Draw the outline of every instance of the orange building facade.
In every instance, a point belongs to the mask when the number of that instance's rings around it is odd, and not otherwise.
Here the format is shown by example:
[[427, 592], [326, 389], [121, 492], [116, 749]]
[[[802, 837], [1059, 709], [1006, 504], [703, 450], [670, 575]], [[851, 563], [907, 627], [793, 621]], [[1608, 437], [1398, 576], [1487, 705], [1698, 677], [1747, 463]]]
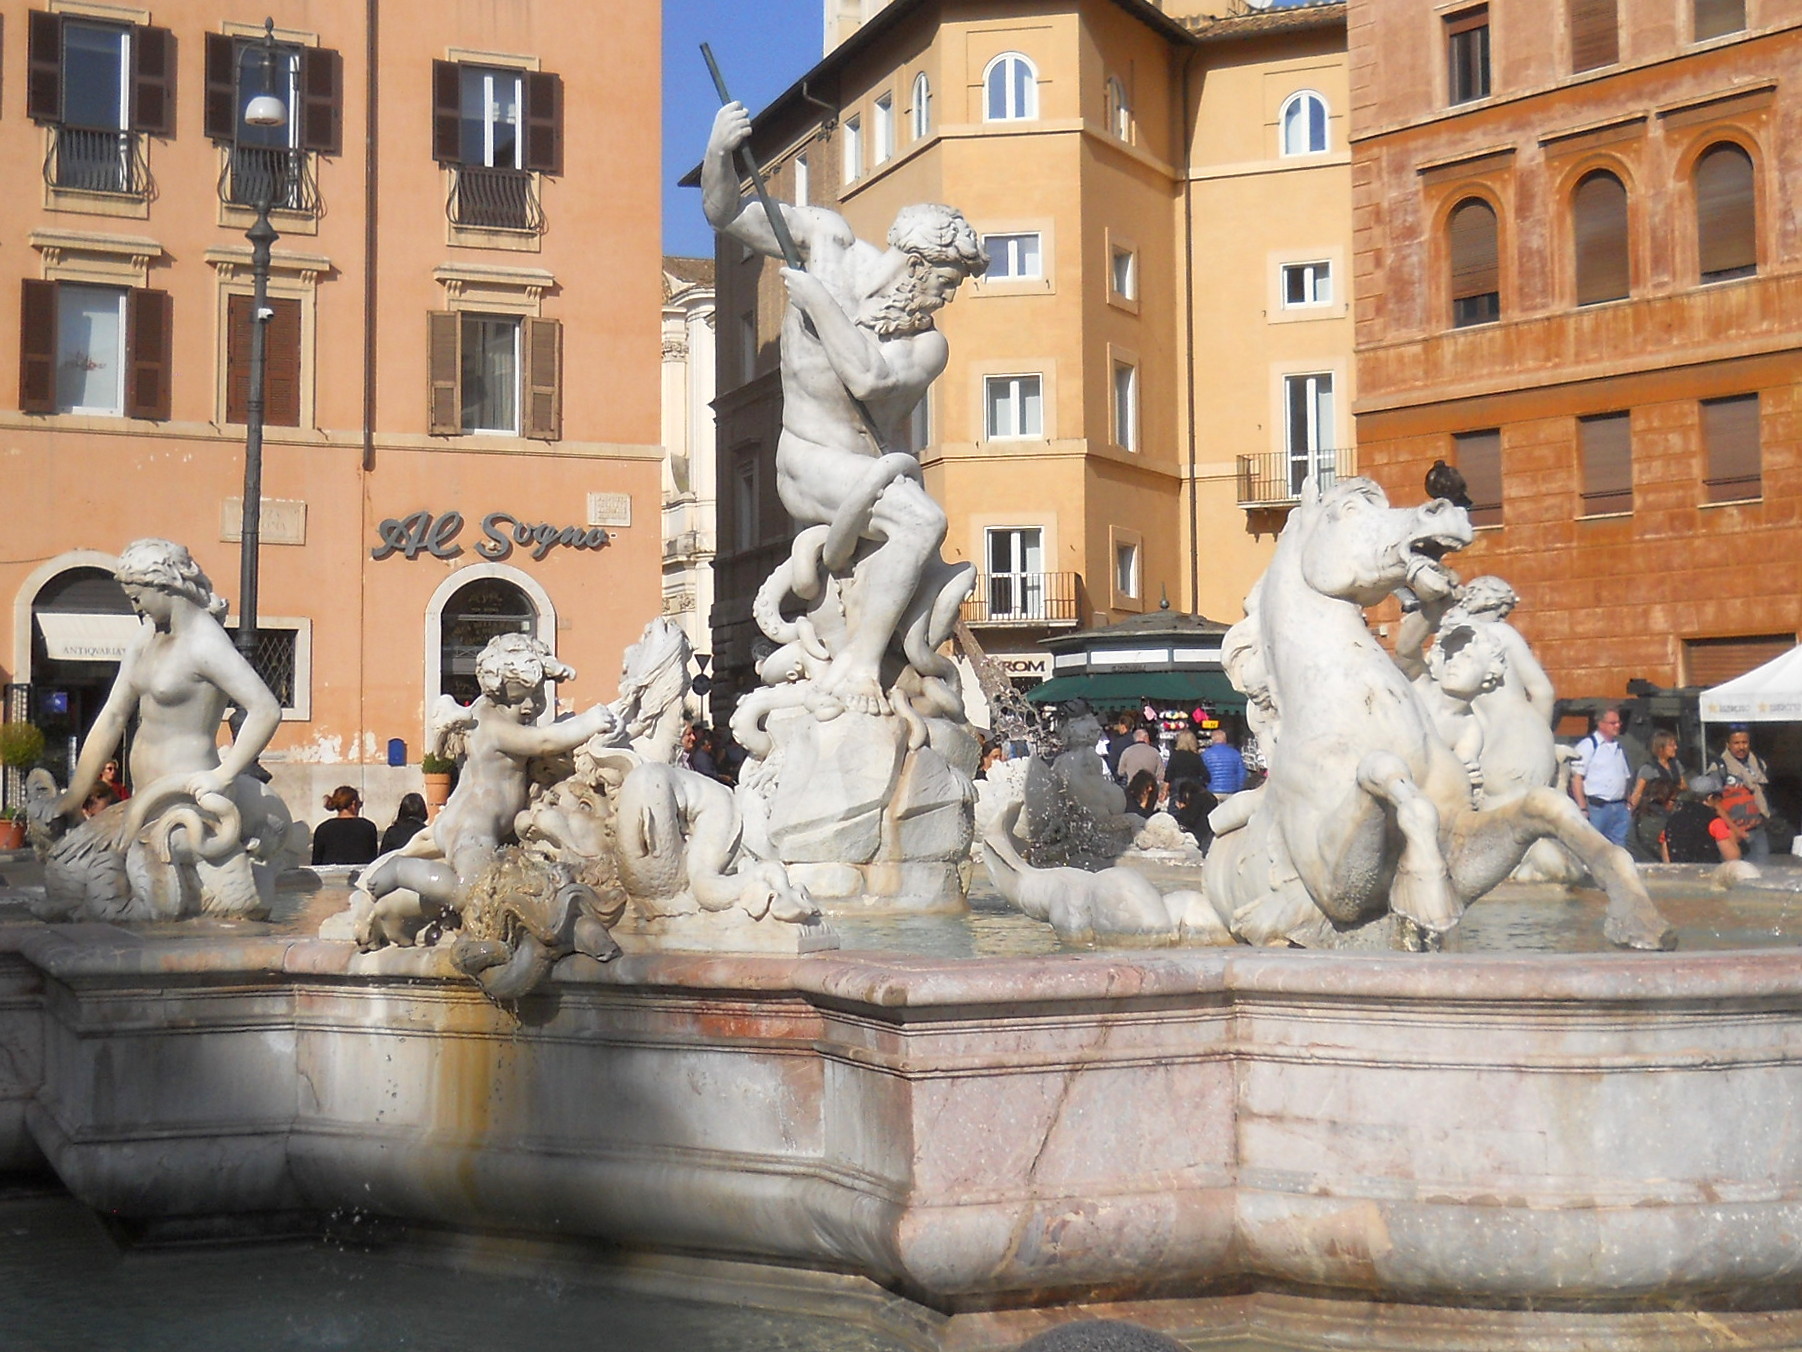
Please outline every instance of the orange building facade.
[[1563, 695], [1621, 697], [1634, 679], [1662, 686], [1713, 685], [1791, 647], [1802, 621], [1802, 225], [1794, 186], [1802, 177], [1802, 8], [1795, 0], [1510, 0], [1418, 6], [1351, 0], [1348, 21], [1352, 87], [1358, 445], [1362, 464], [1399, 501], [1414, 501], [1435, 458], [1458, 465], [1470, 484], [1478, 539], [1461, 557], [1460, 571], [1503, 575], [1522, 597], [1516, 618]]
[[[105, 570], [126, 540], [156, 534], [187, 544], [220, 593], [237, 601], [252, 278], [246, 232], [260, 193], [274, 201], [258, 658], [284, 705], [284, 724], [264, 761], [297, 811], [318, 816], [316, 790], [346, 781], [361, 788], [374, 816], [416, 782], [426, 706], [442, 691], [469, 698], [474, 651], [501, 629], [534, 630], [580, 673], [559, 695], [582, 705], [614, 694], [622, 649], [659, 609], [659, 7], [647, 0], [611, 6], [605, 29], [562, 0], [475, 11], [274, 0], [275, 55], [266, 62], [257, 42], [263, 14], [182, 0], [152, 9], [52, 0], [46, 6], [6, 5], [0, 60], [0, 169], [11, 189], [0, 234], [0, 300], [17, 318], [0, 324], [0, 437], [9, 471], [10, 544], [0, 565], [0, 662], [9, 685], [8, 717], [30, 717], [51, 733], [53, 769], [95, 714], [131, 624]], [[286, 127], [252, 127], [241, 115], [250, 96], [271, 90], [293, 109]]]

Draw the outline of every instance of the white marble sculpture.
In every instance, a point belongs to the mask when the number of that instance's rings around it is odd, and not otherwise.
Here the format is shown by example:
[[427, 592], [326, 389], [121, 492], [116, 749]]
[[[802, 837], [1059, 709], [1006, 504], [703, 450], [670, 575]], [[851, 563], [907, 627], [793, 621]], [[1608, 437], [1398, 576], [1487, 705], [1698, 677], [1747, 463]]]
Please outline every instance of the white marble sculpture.
[[1251, 793], [1234, 795], [1209, 820], [1217, 834], [1205, 870], [1209, 896], [1232, 915], [1234, 932], [1249, 942], [1327, 944], [1392, 911], [1419, 942], [1431, 943], [1455, 924], [1465, 907], [1508, 876], [1533, 841], [1552, 836], [1582, 859], [1609, 896], [1605, 933], [1614, 942], [1645, 948], [1669, 947], [1673, 933], [1653, 907], [1626, 851], [1607, 844], [1567, 797], [1541, 785], [1500, 806], [1472, 809], [1470, 772], [1440, 735], [1413, 687], [1367, 625], [1362, 611], [1405, 585], [1424, 599], [1450, 596], [1455, 580], [1438, 560], [1472, 538], [1465, 512], [1439, 499], [1417, 508], [1392, 508], [1374, 481], [1344, 480], [1322, 493], [1311, 479], [1226, 646], [1240, 652], [1237, 670], [1258, 672], [1259, 688], [1245, 693], [1268, 702], [1277, 720], [1267, 783]]
[[[731, 726], [753, 757], [740, 776], [754, 846], [798, 870], [817, 894], [923, 910], [963, 905], [959, 868], [968, 856], [977, 743], [966, 722], [954, 664], [941, 652], [974, 580], [974, 568], [940, 558], [947, 518], [924, 490], [918, 457], [904, 448], [909, 418], [947, 362], [948, 348], [932, 319], [966, 277], [981, 275], [989, 262], [974, 231], [957, 211], [940, 205], [907, 206], [896, 216], [886, 252], [856, 238], [844, 217], [826, 209], [772, 203], [804, 267], [782, 268], [789, 299], [780, 341], [784, 421], [775, 459], [781, 502], [801, 528], [789, 555], [755, 597], [754, 616], [777, 650], [759, 666], [766, 687], [739, 700]], [[751, 134], [745, 108], [733, 102], [719, 111], [702, 166], [703, 205], [713, 228], [770, 257], [784, 256], [773, 220], [741, 192], [732, 156]]]
[[[125, 653], [107, 699], [81, 750], [68, 787], [59, 794], [46, 772], [33, 773], [28, 803], [45, 865], [45, 903], [35, 908], [43, 918], [119, 921], [157, 920], [196, 915], [243, 917], [265, 914], [273, 893], [274, 879], [291, 847], [292, 819], [285, 805], [254, 772], [257, 758], [280, 724], [280, 705], [218, 622], [227, 605], [183, 546], [152, 537], [125, 546], [114, 574], [145, 623]], [[138, 790], [132, 797], [83, 821], [82, 806], [135, 715], [138, 727], [130, 745], [130, 775]], [[217, 737], [227, 707], [237, 709], [236, 734], [222, 752]]]

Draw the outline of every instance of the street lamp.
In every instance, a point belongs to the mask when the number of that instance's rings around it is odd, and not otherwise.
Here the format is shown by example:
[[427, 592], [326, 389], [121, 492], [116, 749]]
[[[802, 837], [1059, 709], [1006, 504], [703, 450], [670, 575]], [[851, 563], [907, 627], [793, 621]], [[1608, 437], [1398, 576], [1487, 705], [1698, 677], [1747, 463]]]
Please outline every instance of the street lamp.
[[[265, 406], [267, 325], [273, 314], [266, 299], [272, 247], [278, 236], [269, 219], [278, 180], [273, 157], [267, 166], [253, 167], [249, 175], [257, 216], [246, 236], [252, 246], [253, 298], [251, 317], [249, 387], [246, 405], [246, 437], [241, 536], [240, 611], [236, 643], [247, 659], [253, 658], [257, 637], [261, 478]], [[262, 59], [262, 91], [248, 100], [242, 118], [249, 127], [273, 128], [287, 125], [289, 109], [275, 89], [278, 53], [272, 18], [266, 18], [264, 33], [259, 43]]]

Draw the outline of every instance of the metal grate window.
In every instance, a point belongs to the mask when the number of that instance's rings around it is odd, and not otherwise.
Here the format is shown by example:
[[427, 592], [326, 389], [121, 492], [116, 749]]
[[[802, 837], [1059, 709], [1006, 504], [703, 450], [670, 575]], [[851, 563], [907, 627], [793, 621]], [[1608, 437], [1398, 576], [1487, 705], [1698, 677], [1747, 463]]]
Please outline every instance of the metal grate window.
[[[296, 708], [296, 672], [297, 630], [259, 627], [250, 659], [252, 667], [274, 695], [284, 711]], [[228, 630], [236, 643], [236, 628]]]

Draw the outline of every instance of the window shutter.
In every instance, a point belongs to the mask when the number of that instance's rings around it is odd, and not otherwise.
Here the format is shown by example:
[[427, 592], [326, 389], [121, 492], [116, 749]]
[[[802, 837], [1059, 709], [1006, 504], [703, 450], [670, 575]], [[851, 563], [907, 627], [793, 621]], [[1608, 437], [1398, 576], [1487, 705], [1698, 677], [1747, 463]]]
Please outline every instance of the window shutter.
[[301, 362], [301, 302], [293, 298], [272, 298], [267, 302], [274, 313], [265, 329], [265, 421], [267, 425], [294, 427], [300, 426]]
[[1755, 498], [1761, 495], [1760, 399], [1756, 394], [1706, 401], [1701, 404], [1701, 424], [1706, 456], [1705, 482], [1707, 501], [1716, 502]]
[[1630, 416], [1625, 412], [1579, 419], [1578, 426], [1582, 475], [1582, 498], [1584, 515], [1631, 512], [1633, 503]]
[[224, 417], [228, 423], [246, 423], [248, 415], [249, 372], [249, 330], [253, 299], [251, 295], [233, 294], [227, 296], [226, 408]]
[[1496, 213], [1486, 201], [1470, 199], [1456, 207], [1449, 220], [1452, 298], [1458, 300], [1499, 291], [1499, 278]]
[[461, 162], [461, 136], [460, 103], [461, 81], [459, 63], [433, 60], [433, 156], [438, 163], [456, 164]]
[[428, 355], [430, 380], [429, 393], [429, 433], [433, 435], [457, 435], [461, 433], [460, 372], [460, 351], [461, 315], [455, 312], [435, 311], [429, 313]]
[[1573, 198], [1573, 230], [1575, 249], [1576, 300], [1579, 305], [1625, 298], [1630, 294], [1629, 227], [1626, 189], [1614, 175], [1600, 171], [1586, 176], [1579, 184]]
[[556, 442], [561, 439], [561, 322], [553, 319], [525, 318], [523, 322], [522, 340], [525, 353], [525, 437]]
[[176, 40], [169, 29], [140, 26], [133, 30], [132, 52], [133, 78], [130, 122], [132, 129], [161, 137], [173, 137], [175, 129], [176, 91]]
[[214, 142], [235, 143], [238, 117], [235, 71], [237, 47], [234, 39], [226, 34], [207, 32], [204, 44], [204, 134]]
[[1743, 30], [1746, 25], [1745, 0], [1694, 0], [1694, 37], [1697, 42]]
[[342, 59], [337, 51], [320, 48], [301, 48], [299, 80], [300, 86], [301, 148], [330, 156], [337, 156], [342, 150]]
[[57, 283], [27, 278], [23, 283], [21, 318], [20, 408], [25, 413], [47, 414], [55, 412]]
[[562, 82], [558, 75], [541, 72], [527, 72], [524, 78], [525, 128], [524, 165], [526, 169], [551, 175], [560, 175], [563, 170], [562, 128], [563, 120]]
[[1503, 487], [1501, 457], [1501, 437], [1498, 428], [1455, 434], [1453, 438], [1453, 464], [1465, 478], [1467, 491], [1473, 501], [1468, 513], [1472, 526], [1503, 525]]
[[1704, 280], [1719, 279], [1756, 272], [1756, 215], [1753, 165], [1750, 156], [1737, 145], [1722, 143], [1708, 149], [1698, 161], [1694, 172], [1699, 270]]
[[1573, 72], [1581, 72], [1616, 63], [1619, 59], [1617, 0], [1569, 0], [1569, 21]]
[[33, 9], [28, 16], [27, 112], [30, 118], [40, 122], [58, 122], [61, 117], [61, 19], [59, 15]]
[[127, 321], [127, 354], [126, 413], [128, 417], [167, 421], [171, 415], [171, 387], [172, 305], [169, 293], [153, 289], [133, 288], [129, 294]]

